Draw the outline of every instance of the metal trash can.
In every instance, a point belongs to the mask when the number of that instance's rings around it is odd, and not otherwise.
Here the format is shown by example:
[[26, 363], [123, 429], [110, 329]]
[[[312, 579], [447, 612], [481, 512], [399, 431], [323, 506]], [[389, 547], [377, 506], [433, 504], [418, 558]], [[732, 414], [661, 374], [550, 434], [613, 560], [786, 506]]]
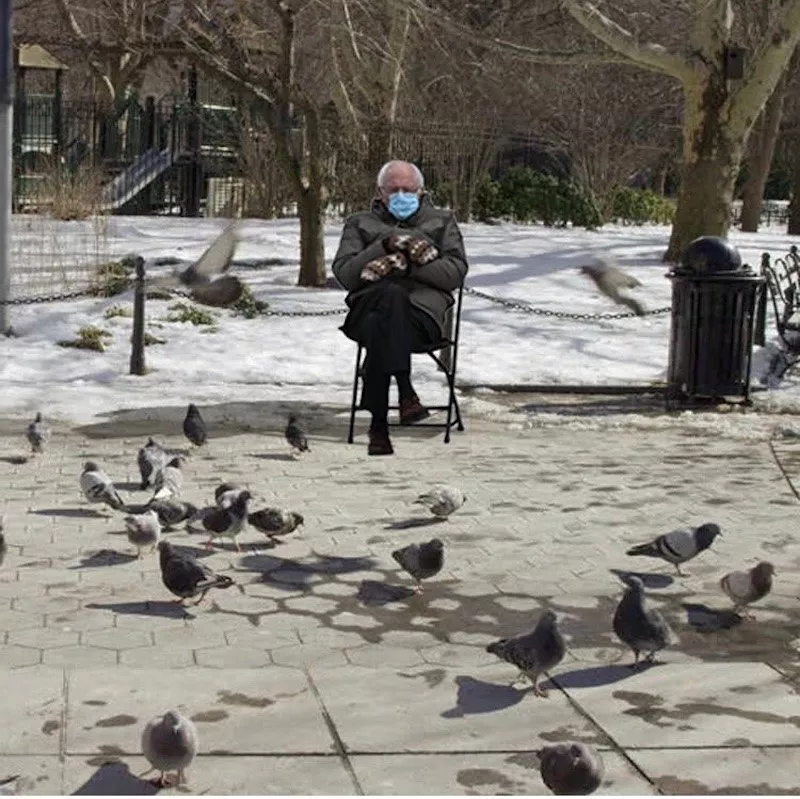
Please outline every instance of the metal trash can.
[[742, 262], [739, 252], [724, 239], [716, 237], [701, 237], [690, 243], [683, 255], [681, 264], [666, 275], [672, 282], [672, 314], [666, 396], [668, 409], [690, 405], [701, 406], [739, 398], [748, 405], [756, 302], [766, 280]]

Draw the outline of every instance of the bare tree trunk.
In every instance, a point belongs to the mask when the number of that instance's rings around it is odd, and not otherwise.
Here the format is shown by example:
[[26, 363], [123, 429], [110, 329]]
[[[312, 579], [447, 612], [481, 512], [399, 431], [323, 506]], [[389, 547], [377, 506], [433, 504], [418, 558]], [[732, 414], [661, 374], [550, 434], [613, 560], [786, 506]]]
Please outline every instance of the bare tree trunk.
[[324, 238], [324, 220], [325, 204], [323, 187], [315, 187], [309, 186], [298, 202], [298, 211], [300, 226], [300, 267], [298, 281], [298, 286], [315, 287], [325, 286], [326, 278]]
[[792, 184], [792, 198], [789, 207], [787, 235], [800, 235], [800, 143], [795, 143], [793, 148], [794, 154], [794, 168]]
[[774, 93], [768, 101], [762, 114], [760, 130], [754, 130], [751, 145], [752, 156], [749, 162], [750, 170], [743, 191], [743, 201], [741, 217], [741, 231], [754, 232], [758, 230], [762, 209], [764, 192], [768, 178], [779, 132], [788, 75], [784, 73], [775, 89]]

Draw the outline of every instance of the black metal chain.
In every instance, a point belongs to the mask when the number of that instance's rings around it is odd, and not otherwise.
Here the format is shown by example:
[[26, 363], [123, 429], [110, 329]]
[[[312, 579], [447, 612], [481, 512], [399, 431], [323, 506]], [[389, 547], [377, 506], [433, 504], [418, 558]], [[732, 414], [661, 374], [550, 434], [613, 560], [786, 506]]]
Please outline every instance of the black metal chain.
[[96, 289], [84, 289], [80, 290], [49, 295], [30, 297], [11, 298], [4, 300], [0, 300], [0, 305], [11, 306], [23, 305], [42, 304], [91, 296], [96, 296]]

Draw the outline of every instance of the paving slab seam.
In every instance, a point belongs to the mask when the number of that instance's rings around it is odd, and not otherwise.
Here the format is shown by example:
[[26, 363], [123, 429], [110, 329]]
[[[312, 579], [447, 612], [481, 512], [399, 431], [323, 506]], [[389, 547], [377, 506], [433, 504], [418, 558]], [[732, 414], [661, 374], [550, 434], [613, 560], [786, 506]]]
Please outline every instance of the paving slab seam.
[[307, 667], [304, 671], [309, 686], [319, 705], [323, 719], [327, 727], [332, 739], [338, 755], [353, 784], [356, 795], [366, 795], [361, 785], [351, 761], [349, 754], [339, 733], [334, 721], [327, 708], [321, 694]]
[[62, 671], [62, 705], [59, 716], [60, 721], [58, 747], [58, 758], [60, 766], [60, 782], [62, 795], [66, 794], [66, 762], [67, 740], [67, 724], [69, 689], [69, 681], [66, 669]]

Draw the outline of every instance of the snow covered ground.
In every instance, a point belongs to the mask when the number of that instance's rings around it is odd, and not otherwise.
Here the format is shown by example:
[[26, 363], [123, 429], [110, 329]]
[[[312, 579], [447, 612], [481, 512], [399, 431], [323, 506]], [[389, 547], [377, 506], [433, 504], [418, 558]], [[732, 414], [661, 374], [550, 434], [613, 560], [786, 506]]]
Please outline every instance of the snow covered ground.
[[[131, 318], [104, 316], [111, 306], [131, 307], [132, 293], [105, 300], [91, 299], [10, 308], [10, 321], [20, 337], [0, 340], [0, 414], [27, 416], [41, 407], [50, 417], [84, 423], [112, 410], [150, 406], [218, 403], [223, 401], [304, 400], [348, 404], [355, 347], [337, 329], [345, 315], [301, 318], [262, 317], [248, 320], [222, 310], [213, 329], [166, 321], [170, 301], [148, 302], [148, 331], [167, 343], [147, 347], [148, 376], [128, 376]], [[486, 300], [465, 296], [458, 381], [471, 384], [640, 384], [663, 380], [667, 360], [669, 315], [617, 320], [565, 320], [510, 311]], [[598, 292], [576, 269], [593, 256], [610, 256], [644, 284], [637, 292], [650, 308], [669, 306], [671, 288], [661, 257], [670, 235], [667, 227], [608, 226], [595, 232], [507, 224], [462, 226], [471, 267], [467, 285], [494, 296], [521, 300], [543, 309], [591, 314], [621, 311]], [[343, 292], [331, 289], [302, 289], [295, 286], [299, 250], [297, 220], [244, 221], [235, 270], [273, 310], [343, 309]], [[172, 257], [187, 261], [197, 257], [225, 225], [224, 220], [151, 217], [112, 217], [104, 223], [102, 251], [113, 257], [135, 252], [149, 259]], [[782, 255], [796, 240], [777, 227], [755, 234], [731, 233], [746, 262], [757, 265], [763, 250]], [[72, 338], [83, 325], [96, 325], [112, 333], [105, 353], [58, 347], [55, 341]], [[778, 389], [758, 396], [761, 408], [800, 413], [800, 388], [791, 379]], [[415, 358], [416, 384], [424, 402], [440, 399], [442, 380], [425, 357]], [[63, 242], [72, 237], [85, 243], [98, 235], [95, 222], [55, 224], [49, 235]], [[332, 221], [326, 232], [326, 255], [329, 262], [337, 246], [342, 223]], [[786, 425], [783, 417], [748, 414], [750, 427]], [[270, 258], [282, 259], [286, 265], [255, 269], [245, 265]], [[35, 246], [17, 240], [15, 266], [22, 261], [18, 249]], [[675, 422], [642, 417], [641, 424]], [[595, 423], [558, 418], [553, 423]], [[742, 414], [726, 414], [715, 419], [744, 418]], [[548, 423], [546, 415], [529, 421], [534, 424]], [[604, 424], [622, 423], [606, 416]]]

